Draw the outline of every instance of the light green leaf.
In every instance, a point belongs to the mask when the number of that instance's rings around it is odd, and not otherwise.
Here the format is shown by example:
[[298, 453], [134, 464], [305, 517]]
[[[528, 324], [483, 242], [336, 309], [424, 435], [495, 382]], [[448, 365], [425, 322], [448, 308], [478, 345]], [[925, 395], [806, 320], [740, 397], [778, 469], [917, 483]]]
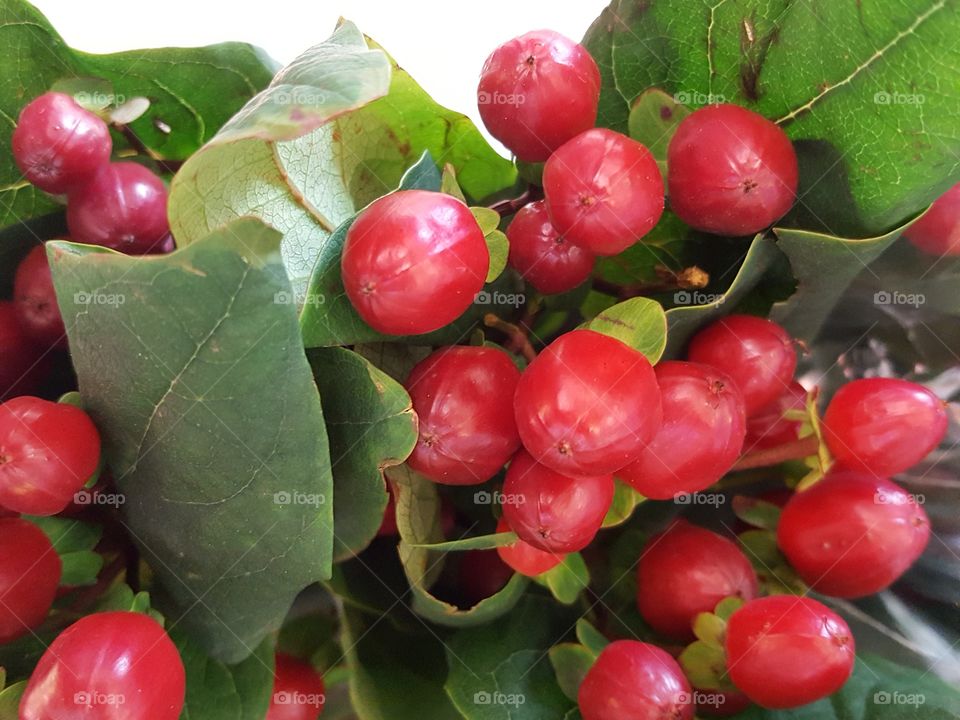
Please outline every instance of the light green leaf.
[[549, 652], [549, 658], [554, 670], [560, 688], [569, 699], [576, 703], [580, 684], [594, 663], [596, 656], [588, 649], [582, 645], [574, 643], [561, 643], [551, 648]]
[[662, 306], [657, 302], [648, 298], [636, 297], [617, 304], [605, 310], [584, 324], [585, 328], [611, 336], [644, 354], [652, 364], [657, 363], [663, 354], [667, 341], [667, 319]]
[[590, 573], [581, 553], [568, 553], [559, 565], [534, 578], [536, 582], [548, 588], [558, 602], [567, 605], [572, 605], [584, 590], [588, 588], [590, 583]]

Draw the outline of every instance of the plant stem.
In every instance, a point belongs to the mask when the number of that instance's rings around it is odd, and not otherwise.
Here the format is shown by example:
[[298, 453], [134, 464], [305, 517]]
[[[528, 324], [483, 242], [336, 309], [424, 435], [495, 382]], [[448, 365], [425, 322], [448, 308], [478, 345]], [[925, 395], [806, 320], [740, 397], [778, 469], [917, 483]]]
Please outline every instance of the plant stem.
[[531, 184], [521, 195], [515, 198], [502, 200], [487, 207], [492, 210], [505, 217], [515, 214], [523, 207], [528, 204], [543, 198], [543, 192], [541, 188]]
[[183, 166], [183, 161], [169, 161], [158, 158], [139, 138], [128, 125], [121, 123], [113, 123], [112, 127], [124, 137], [137, 154], [151, 159], [166, 173], [174, 174]]
[[657, 272], [661, 279], [655, 282], [624, 285], [613, 283], [600, 278], [595, 278], [592, 285], [595, 289], [623, 300], [635, 297], [680, 290], [695, 290], [705, 288], [710, 281], [709, 273], [696, 266], [692, 266], [675, 273], [665, 268], [658, 268]]
[[532, 362], [536, 357], [536, 352], [528, 337], [526, 332], [521, 328], [500, 318], [494, 314], [489, 313], [484, 316], [484, 324], [501, 332], [506, 335], [508, 339], [504, 347], [513, 352], [520, 353], [528, 362]]
[[818, 454], [820, 443], [815, 434], [807, 437], [772, 448], [749, 453], [741, 457], [731, 469], [737, 471], [777, 465], [786, 461], [806, 458]]

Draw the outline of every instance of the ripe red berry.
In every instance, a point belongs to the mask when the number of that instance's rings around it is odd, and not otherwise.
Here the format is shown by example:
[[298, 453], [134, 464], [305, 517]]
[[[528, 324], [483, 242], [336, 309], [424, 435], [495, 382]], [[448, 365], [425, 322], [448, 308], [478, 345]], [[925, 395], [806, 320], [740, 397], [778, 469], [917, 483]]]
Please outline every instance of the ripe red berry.
[[520, 539], [543, 551], [559, 554], [579, 551], [588, 545], [599, 530], [612, 502], [614, 491], [613, 476], [605, 475], [570, 478], [536, 462], [527, 452], [520, 450], [513, 459], [506, 475], [503, 490], [506, 501], [503, 507], [503, 517]]
[[795, 381], [777, 399], [761, 408], [747, 419], [746, 436], [744, 443], [744, 452], [773, 448], [797, 440], [803, 421], [786, 418], [785, 414], [791, 411], [806, 410], [807, 390], [799, 383]]
[[419, 438], [407, 463], [418, 472], [440, 483], [462, 485], [483, 483], [500, 471], [520, 445], [513, 409], [513, 400], [520, 373], [507, 354], [498, 348], [455, 346], [440, 349], [419, 363], [411, 372], [406, 382], [419, 422]]
[[832, 694], [842, 687], [852, 672], [855, 658], [855, 643], [849, 628], [843, 619], [821, 603], [806, 597], [779, 595], [752, 600], [734, 613], [728, 621], [725, 640], [728, 673], [734, 684], [752, 701], [766, 708], [779, 709], [801, 706]]
[[691, 686], [674, 658], [664, 650], [653, 645], [631, 640], [619, 640], [606, 646], [582, 681], [578, 694], [578, 704], [584, 720], [691, 720], [694, 714]]
[[845, 385], [834, 395], [823, 417], [824, 436], [829, 450], [839, 463], [848, 468], [861, 470], [885, 477], [897, 474], [915, 465], [940, 443], [946, 433], [948, 421], [944, 403], [934, 394], [922, 386], [905, 380], [886, 378], [871, 378], [853, 381]]
[[321, 714], [325, 701], [325, 689], [322, 677], [310, 664], [283, 653], [277, 653], [275, 659], [275, 679], [270, 705], [265, 720], [316, 720]]
[[507, 230], [510, 245], [509, 264], [540, 292], [546, 294], [554, 294], [569, 291], [583, 283], [591, 274], [596, 259], [589, 251], [571, 243], [556, 230], [549, 218], [544, 201], [537, 201], [522, 208], [516, 215]]
[[744, 401], [740, 390], [726, 374], [714, 368], [696, 363], [669, 361], [657, 365], [655, 372], [662, 399], [663, 423], [651, 442], [644, 449], [640, 459], [617, 472], [617, 476], [650, 499], [668, 499], [680, 494], [698, 492], [715, 483], [730, 469], [741, 453], [745, 431]]
[[35, 525], [19, 518], [0, 518], [0, 646], [24, 635], [44, 621], [52, 605], [61, 578], [62, 566], [61, 560], [46, 534]]
[[549, 216], [557, 230], [571, 242], [601, 256], [616, 255], [634, 244], [656, 226], [664, 207], [664, 190], [662, 178], [654, 157], [644, 145], [624, 135], [607, 129], [598, 128], [584, 132], [563, 145], [547, 161], [543, 175], [543, 184]]
[[100, 439], [96, 427], [84, 411], [72, 405], [52, 402], [23, 395], [0, 404], [0, 505], [17, 512], [36, 515], [53, 515], [65, 509], [97, 468], [100, 455]]
[[[563, 562], [565, 555], [545, 551], [519, 539], [510, 545], [496, 547], [500, 558], [504, 563], [515, 571], [529, 577], [534, 577], [544, 573]], [[505, 518], [501, 517], [496, 529], [498, 533], [509, 532], [511, 528]]]
[[14, 300], [16, 307], [18, 320], [28, 335], [39, 345], [46, 348], [50, 347], [65, 348], [67, 343], [64, 324], [57, 300], [45, 247], [41, 244], [32, 249], [21, 262], [17, 269], [14, 282]]
[[49, 362], [44, 356], [43, 351], [25, 332], [17, 317], [18, 313], [14, 302], [0, 300], [0, 400], [15, 396], [34, 392], [44, 379], [49, 367]]
[[515, 409], [520, 436], [527, 451], [539, 462], [569, 476], [596, 475], [611, 473], [638, 459], [659, 428], [662, 416], [660, 393], [652, 367], [644, 355], [616, 339], [590, 330], [574, 330], [556, 339], [527, 367], [517, 386]]
[[501, 45], [488, 57], [482, 71], [477, 93], [480, 115], [486, 128], [523, 162], [541, 162], [565, 142], [581, 132], [595, 126], [601, 83], [599, 70], [591, 55], [579, 44], [554, 31], [539, 30], [530, 32]]
[[915, 246], [921, 250], [930, 254], [954, 256], [960, 255], [960, 182], [936, 200], [926, 214], [904, 232], [904, 236]]
[[794, 495], [784, 507], [777, 529], [778, 545], [804, 581], [819, 592], [836, 597], [855, 598], [879, 592], [895, 582], [921, 555], [929, 540], [930, 524], [926, 513], [913, 497], [891, 481], [851, 471], [839, 471], [830, 473], [816, 484]]
[[379, 332], [392, 335], [421, 334], [437, 330], [459, 317], [470, 305], [483, 286], [489, 267], [489, 254], [482, 231], [466, 205], [455, 198], [439, 192], [412, 190], [396, 192], [378, 199], [363, 211], [349, 229], [343, 251], [341, 267], [344, 286], [351, 303], [366, 323]]
[[102, 167], [90, 181], [72, 190], [68, 199], [67, 221], [72, 239], [78, 242], [103, 246], [129, 254], [140, 255], [153, 251], [164, 242], [169, 232], [167, 216], [167, 190], [161, 179], [145, 167], [131, 162], [117, 162]]
[[638, 588], [637, 603], [640, 614], [650, 626], [663, 635], [681, 640], [693, 640], [692, 624], [699, 613], [712, 612], [722, 599], [733, 596], [750, 601], [757, 595], [758, 585], [756, 575], [749, 560], [734, 542], [717, 534], [678, 519], [663, 532], [652, 537], [642, 551], [638, 567]]
[[472, 607], [503, 589], [514, 575], [513, 571], [494, 550], [471, 550], [461, 554], [458, 559], [457, 594], [465, 607]]
[[32, 674], [20, 704], [20, 720], [49, 720], [53, 718], [82, 718], [93, 720], [177, 720], [183, 708], [185, 692], [185, 670], [176, 647], [158, 623], [147, 615], [133, 612], [106, 612], [83, 617], [60, 634], [45, 652]]
[[778, 398], [792, 383], [797, 361], [792, 339], [781, 326], [767, 319], [745, 315], [730, 315], [710, 325], [695, 335], [689, 346], [688, 359], [720, 369], [732, 378], [743, 394], [746, 412], [749, 417]]
[[721, 235], [749, 235], [769, 227], [789, 210], [795, 200], [798, 183], [798, 166], [796, 154], [788, 137], [777, 125], [758, 114], [736, 105], [722, 104], [701, 108], [683, 120], [671, 140], [668, 151], [668, 183], [671, 208], [684, 222], [697, 229]]
[[76, 103], [72, 97], [61, 93], [47, 92], [29, 103], [22, 111], [12, 137], [12, 148], [15, 161], [27, 180], [43, 191], [55, 194], [62, 194], [89, 180], [98, 169], [109, 162], [112, 146], [109, 130], [104, 121]]

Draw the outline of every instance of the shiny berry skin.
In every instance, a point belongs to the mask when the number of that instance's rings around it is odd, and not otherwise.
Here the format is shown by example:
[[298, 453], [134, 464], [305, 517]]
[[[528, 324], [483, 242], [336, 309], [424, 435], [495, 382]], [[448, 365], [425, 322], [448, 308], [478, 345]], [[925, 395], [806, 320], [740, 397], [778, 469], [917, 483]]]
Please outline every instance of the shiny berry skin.
[[18, 312], [14, 302], [0, 300], [0, 399], [34, 392], [43, 380], [49, 363], [43, 358], [43, 351], [24, 330], [18, 319]]
[[594, 126], [597, 114], [601, 82], [599, 70], [594, 60], [584, 47], [560, 34], [549, 30], [536, 30], [502, 44], [487, 59], [482, 70], [477, 92], [480, 116], [487, 129], [522, 161], [532, 163], [545, 161], [559, 146], [580, 133]]
[[798, 440], [803, 421], [789, 419], [784, 416], [788, 411], [805, 411], [808, 391], [799, 383], [794, 381], [777, 399], [761, 408], [747, 419], [747, 430], [744, 445], [744, 454], [752, 451], [772, 448]]
[[930, 524], [926, 513], [913, 497], [891, 481], [866, 474], [841, 470], [831, 472], [816, 484], [794, 495], [787, 503], [781, 515], [777, 530], [778, 545], [803, 580], [820, 593], [836, 597], [856, 598], [876, 593], [888, 587], [907, 571], [923, 552], [930, 537]]
[[521, 445], [513, 412], [513, 397], [521, 374], [505, 351], [490, 347], [453, 346], [440, 349], [421, 361], [411, 372], [406, 382], [419, 422], [419, 438], [408, 462], [414, 470], [439, 483], [458, 485], [470, 485], [484, 482], [500, 471]]
[[694, 715], [691, 687], [675, 659], [664, 650], [653, 645], [632, 640], [618, 640], [606, 646], [584, 678], [578, 692], [578, 703], [583, 720], [691, 720]]
[[917, 248], [929, 254], [953, 256], [960, 255], [960, 182], [936, 200], [924, 216], [913, 224], [904, 232], [904, 236]]
[[275, 659], [275, 680], [269, 708], [265, 720], [316, 720], [321, 714], [325, 701], [325, 689], [322, 677], [310, 664], [283, 653], [277, 653]]
[[87, 181], [103, 166], [109, 163], [112, 145], [109, 129], [104, 121], [75, 102], [73, 98], [63, 93], [48, 92], [35, 99], [22, 110], [12, 137], [13, 158], [28, 181], [47, 193], [62, 194]]
[[737, 236], [754, 234], [770, 226], [788, 212], [795, 200], [799, 178], [796, 153], [788, 137], [777, 125], [758, 114], [736, 105], [722, 104], [704, 107], [691, 114], [680, 123], [668, 149], [668, 184], [671, 209], [691, 227], [715, 234]]
[[792, 339], [781, 326], [767, 319], [745, 315], [731, 315], [713, 323], [696, 334], [689, 345], [688, 360], [711, 366], [723, 371], [733, 379], [743, 394], [747, 416], [751, 416], [776, 399], [790, 386], [798, 362]]
[[90, 181], [71, 191], [68, 199], [67, 222], [71, 237], [76, 242], [102, 246], [133, 255], [147, 254], [159, 247], [165, 240], [169, 232], [167, 216], [167, 189], [162, 180], [148, 169], [133, 162], [118, 162], [104, 166]]
[[571, 243], [555, 229], [548, 216], [545, 201], [537, 201], [522, 208], [516, 215], [506, 231], [510, 243], [509, 264], [521, 274], [525, 280], [541, 293], [554, 294], [566, 292], [580, 285], [591, 275], [595, 261], [593, 254], [581, 247]]
[[[565, 555], [545, 551], [519, 539], [513, 544], [497, 547], [496, 550], [500, 558], [504, 563], [515, 571], [529, 577], [534, 577], [542, 574], [562, 563]], [[496, 529], [498, 533], [512, 531], [505, 518], [501, 518]]]
[[571, 476], [600, 475], [614, 472], [639, 458], [660, 427], [662, 414], [660, 394], [653, 369], [644, 355], [616, 339], [590, 330], [574, 330], [556, 339], [527, 367], [518, 384], [515, 399], [517, 424], [524, 447], [537, 461], [557, 471]]
[[841, 465], [885, 477], [897, 474], [917, 464], [939, 444], [946, 433], [948, 421], [944, 403], [934, 394], [922, 386], [905, 380], [889, 378], [870, 378], [853, 381], [841, 387], [831, 400], [823, 417], [824, 436], [830, 452]]
[[579, 551], [589, 544], [600, 528], [612, 502], [614, 491], [614, 482], [611, 475], [604, 475], [570, 478], [536, 462], [527, 452], [520, 450], [513, 459], [507, 472], [502, 491], [507, 500], [503, 507], [503, 516], [511, 529], [523, 540], [536, 548], [550, 553], [561, 554]]
[[183, 707], [185, 692], [185, 671], [177, 649], [159, 624], [148, 615], [132, 612], [105, 612], [86, 616], [63, 631], [47, 649], [31, 676], [20, 704], [19, 720], [49, 720], [53, 718], [81, 718], [98, 720], [178, 720]]
[[393, 335], [422, 334], [439, 329], [456, 319], [469, 307], [483, 286], [489, 267], [489, 254], [483, 233], [467, 206], [455, 198], [439, 192], [411, 190], [396, 192], [378, 199], [362, 212], [348, 231], [341, 261], [342, 277], [346, 292], [353, 306], [364, 321], [378, 332]]
[[664, 210], [664, 192], [663, 181], [655, 159], [644, 145], [626, 136], [608, 129], [596, 128], [582, 133], [559, 148], [546, 163], [543, 175], [543, 184], [548, 212], [555, 227], [569, 241], [601, 256], [616, 255], [634, 244], [656, 226]]
[[32, 249], [21, 262], [17, 269], [14, 282], [14, 298], [18, 319], [25, 332], [41, 347], [66, 348], [67, 342], [64, 324], [57, 300], [45, 247], [40, 245]]
[[665, 499], [706, 489], [728, 472], [741, 453], [745, 431], [744, 401], [738, 388], [725, 373], [709, 366], [686, 362], [668, 361], [656, 365], [655, 372], [662, 399], [663, 423], [651, 442], [644, 449], [639, 460], [616, 472], [617, 476], [650, 499]]
[[842, 687], [851, 674], [855, 659], [855, 643], [849, 628], [844, 620], [824, 605], [810, 598], [787, 595], [779, 595], [753, 600], [734, 612], [728, 622], [725, 639], [728, 673], [733, 682], [749, 699], [765, 708], [782, 709], [801, 706], [832, 694]]
[[461, 554], [458, 560], [457, 594], [466, 607], [472, 607], [502, 590], [513, 577], [514, 572], [500, 557], [494, 550], [470, 550]]
[[664, 636], [681, 640], [693, 640], [692, 623], [700, 612], [712, 612], [720, 601], [732, 595], [749, 601], [757, 595], [758, 583], [753, 566], [736, 543], [715, 533], [678, 519], [662, 533], [652, 537], [642, 551], [638, 566], [638, 608], [641, 615], [650, 626]]
[[21, 396], [0, 404], [0, 504], [13, 511], [36, 515], [53, 515], [65, 509], [97, 468], [100, 455], [100, 440], [98, 431], [86, 413], [73, 405], [52, 402], [29, 396]]
[[24, 635], [44, 621], [54, 600], [61, 576], [62, 568], [61, 560], [46, 534], [35, 525], [19, 518], [0, 519], [0, 646]]

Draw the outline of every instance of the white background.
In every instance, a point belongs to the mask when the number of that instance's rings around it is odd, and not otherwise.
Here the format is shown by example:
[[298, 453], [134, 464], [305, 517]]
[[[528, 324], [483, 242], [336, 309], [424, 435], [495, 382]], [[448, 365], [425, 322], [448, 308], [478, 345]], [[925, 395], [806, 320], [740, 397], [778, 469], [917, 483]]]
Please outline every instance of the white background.
[[578, 41], [609, 0], [355, 0], [270, 0], [251, 2], [240, 0], [32, 0], [71, 46], [84, 51], [100, 53], [148, 47], [204, 45], [229, 40], [245, 41], [262, 47], [276, 60], [285, 65], [305, 49], [327, 38], [341, 15], [349, 19], [386, 48], [438, 102], [471, 116], [480, 129], [475, 93], [479, 72], [487, 55], [502, 42], [530, 30], [549, 27]]

